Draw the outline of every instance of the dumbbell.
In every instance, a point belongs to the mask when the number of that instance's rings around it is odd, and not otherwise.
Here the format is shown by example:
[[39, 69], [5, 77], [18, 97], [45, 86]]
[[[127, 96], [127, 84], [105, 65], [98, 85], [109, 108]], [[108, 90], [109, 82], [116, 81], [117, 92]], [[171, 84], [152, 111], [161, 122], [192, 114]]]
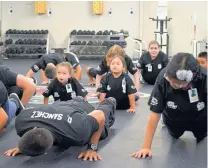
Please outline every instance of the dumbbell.
[[37, 51], [38, 53], [42, 53], [42, 48], [38, 48]]
[[50, 31], [46, 30], [45, 29], [44, 34], [48, 34], [48, 32]]
[[99, 31], [95, 34], [98, 35], [102, 35], [102, 31]]
[[46, 48], [43, 48], [42, 51], [43, 54], [47, 53], [46, 52]]
[[77, 45], [81, 45], [82, 43], [83, 42], [79, 41], [78, 40]]
[[0, 46], [3, 46], [4, 43], [2, 42], [0, 42]]
[[12, 39], [9, 39], [5, 40], [5, 43], [8, 44], [12, 44], [13, 42], [13, 40]]
[[86, 41], [83, 41], [81, 45], [86, 45], [87, 44]]
[[92, 45], [97, 46], [98, 45], [98, 41], [94, 41], [93, 40]]
[[83, 34], [82, 30], [79, 30], [77, 33], [77, 35], [82, 35]]
[[70, 44], [72, 45], [77, 45], [77, 41], [75, 41]]
[[38, 34], [41, 34], [41, 31], [40, 30], [36, 30], [37, 35]]
[[75, 31], [74, 29], [71, 33], [71, 35], [76, 35], [77, 33], [76, 29]]
[[95, 30], [91, 31], [91, 35], [95, 35], [95, 31], [93, 31]]
[[21, 54], [21, 52], [20, 48], [16, 48], [16, 52], [17, 54]]
[[[82, 35], [87, 35], [87, 31], [85, 30], [83, 30], [82, 33]], [[80, 33], [80, 35], [81, 35], [81, 34]]]
[[106, 29], [103, 33], [103, 35], [109, 35], [108, 29], [107, 31]]
[[90, 41], [86, 44], [88, 45], [92, 45], [93, 44], [92, 41]]
[[22, 53], [24, 53], [25, 52], [25, 48], [24, 47], [20, 47], [21, 54]]

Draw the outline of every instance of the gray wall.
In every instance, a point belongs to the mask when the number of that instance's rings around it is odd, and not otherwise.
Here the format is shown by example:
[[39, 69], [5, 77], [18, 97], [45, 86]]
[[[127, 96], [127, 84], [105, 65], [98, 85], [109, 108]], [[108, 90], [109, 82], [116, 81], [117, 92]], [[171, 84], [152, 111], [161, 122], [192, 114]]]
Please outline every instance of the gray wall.
[[[85, 2], [87, 1], [79, 2], [48, 2], [48, 7], [52, 9], [52, 14], [49, 18], [47, 15], [36, 15], [34, 11], [34, 2], [6, 2], [6, 1], [1, 4], [2, 33], [5, 33], [6, 30], [10, 28], [21, 29], [48, 29], [50, 32], [50, 47], [67, 47], [68, 43], [68, 36], [70, 31], [74, 29], [90, 29], [99, 30], [112, 29], [116, 30], [125, 29], [129, 31], [131, 36], [143, 39], [143, 40], [148, 42], [154, 39], [155, 22], [149, 20], [149, 17], [155, 17], [157, 9], [157, 2], [153, 1], [135, 2], [113, 2], [109, 1], [104, 3], [104, 14], [101, 16], [92, 15], [92, 2]], [[192, 37], [192, 26], [191, 15], [196, 11], [197, 19], [197, 39], [201, 40], [203, 38], [207, 36], [207, 6], [208, 6], [206, 1], [178, 2], [179, 1], [172, 2], [168, 2], [168, 15], [174, 19], [168, 24], [168, 28], [170, 36], [170, 54], [180, 51], [186, 51], [191, 52], [192, 49], [190, 44]], [[8, 10], [11, 5], [14, 11], [12, 15], [8, 15]], [[108, 9], [112, 7], [112, 16], [108, 16]], [[130, 8], [133, 8], [134, 14], [130, 16]], [[130, 52], [132, 48], [131, 42], [127, 50]]]

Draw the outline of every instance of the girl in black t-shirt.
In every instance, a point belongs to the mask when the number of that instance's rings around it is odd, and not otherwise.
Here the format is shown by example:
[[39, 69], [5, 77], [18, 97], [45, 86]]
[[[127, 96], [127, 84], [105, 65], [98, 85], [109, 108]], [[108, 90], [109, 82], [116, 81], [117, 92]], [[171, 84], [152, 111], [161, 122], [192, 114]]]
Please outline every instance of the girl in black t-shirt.
[[52, 95], [55, 101], [64, 101], [71, 100], [73, 97], [80, 96], [84, 97], [86, 100], [86, 96], [88, 93], [83, 87], [73, 76], [73, 69], [70, 63], [66, 62], [61, 62], [63, 63], [58, 64], [56, 70], [56, 77], [49, 85], [47, 89], [43, 94], [44, 98], [44, 104], [48, 104], [48, 97]]
[[[126, 55], [126, 54], [123, 49], [119, 45], [115, 45], [111, 47], [106, 54], [106, 55], [102, 60], [101, 62], [96, 69], [91, 67], [87, 67], [86, 72], [88, 76], [89, 80], [89, 85], [96, 85], [96, 89], [97, 88], [99, 87], [101, 78], [105, 75], [104, 74], [109, 72], [110, 70], [110, 62], [113, 57], [117, 55], [121, 56], [124, 59], [126, 67], [126, 72], [130, 72], [134, 77], [134, 83], [137, 90], [138, 92], [139, 86], [139, 76], [138, 71], [136, 67], [133, 63], [130, 57]], [[97, 79], [95, 83], [93, 78]]]
[[113, 97], [116, 99], [117, 103], [117, 109], [128, 109], [127, 112], [134, 113], [135, 111], [135, 97], [134, 93], [138, 92], [137, 91], [134, 84], [133, 83], [132, 79], [125, 73], [126, 67], [124, 58], [120, 56], [115, 56], [111, 59], [110, 66], [111, 73], [107, 73], [101, 80], [101, 82], [100, 86], [97, 91], [101, 93], [99, 98], [101, 103], [103, 101], [105, 97]]

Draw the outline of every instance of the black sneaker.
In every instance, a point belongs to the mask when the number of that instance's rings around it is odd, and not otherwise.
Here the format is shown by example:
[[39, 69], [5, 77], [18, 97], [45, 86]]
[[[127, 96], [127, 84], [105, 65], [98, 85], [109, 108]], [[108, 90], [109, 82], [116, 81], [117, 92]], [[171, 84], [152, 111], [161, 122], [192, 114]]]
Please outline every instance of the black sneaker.
[[24, 105], [23, 105], [18, 96], [16, 93], [13, 93], [9, 95], [9, 100], [14, 101], [17, 106], [16, 116], [17, 115], [21, 112], [20, 111], [25, 109]]

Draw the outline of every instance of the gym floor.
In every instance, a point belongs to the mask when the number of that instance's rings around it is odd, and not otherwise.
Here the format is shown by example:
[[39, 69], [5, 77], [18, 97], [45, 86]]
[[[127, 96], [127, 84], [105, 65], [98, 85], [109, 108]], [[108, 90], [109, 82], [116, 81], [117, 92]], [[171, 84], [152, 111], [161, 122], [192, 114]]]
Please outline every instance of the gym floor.
[[[201, 142], [197, 144], [191, 132], [186, 132], [180, 139], [176, 140], [170, 137], [165, 127], [160, 122], [155, 135], [152, 146], [153, 157], [145, 159], [135, 159], [130, 157], [131, 153], [139, 150], [142, 145], [144, 137], [146, 124], [148, 119], [149, 109], [147, 105], [148, 98], [141, 98], [137, 105], [137, 109], [135, 114], [129, 114], [124, 111], [116, 111], [116, 121], [110, 131], [108, 138], [100, 142], [100, 148], [99, 153], [102, 157], [102, 161], [98, 161], [93, 163], [77, 159], [78, 154], [86, 148], [80, 147], [73, 147], [63, 151], [62, 149], [55, 147], [46, 155], [35, 157], [29, 157], [20, 155], [13, 158], [4, 156], [3, 153], [8, 149], [16, 147], [19, 138], [16, 134], [13, 121], [11, 125], [0, 134], [0, 168], [37, 168], [35, 167], [44, 168], [78, 168], [82, 167], [91, 168], [139, 168], [182, 168], [207, 168], [207, 139], [205, 139]], [[25, 74], [33, 63], [37, 60], [34, 59], [24, 60], [9, 59], [2, 62], [15, 72]], [[84, 72], [85, 70], [86, 66], [98, 65], [98, 61], [85, 61], [81, 60], [81, 65]], [[144, 93], [151, 93], [152, 86], [142, 85], [140, 91]], [[83, 72], [82, 83], [87, 84], [87, 78], [85, 73]], [[39, 73], [35, 75], [40, 83], [40, 75]], [[32, 104], [31, 106], [36, 106]]]

